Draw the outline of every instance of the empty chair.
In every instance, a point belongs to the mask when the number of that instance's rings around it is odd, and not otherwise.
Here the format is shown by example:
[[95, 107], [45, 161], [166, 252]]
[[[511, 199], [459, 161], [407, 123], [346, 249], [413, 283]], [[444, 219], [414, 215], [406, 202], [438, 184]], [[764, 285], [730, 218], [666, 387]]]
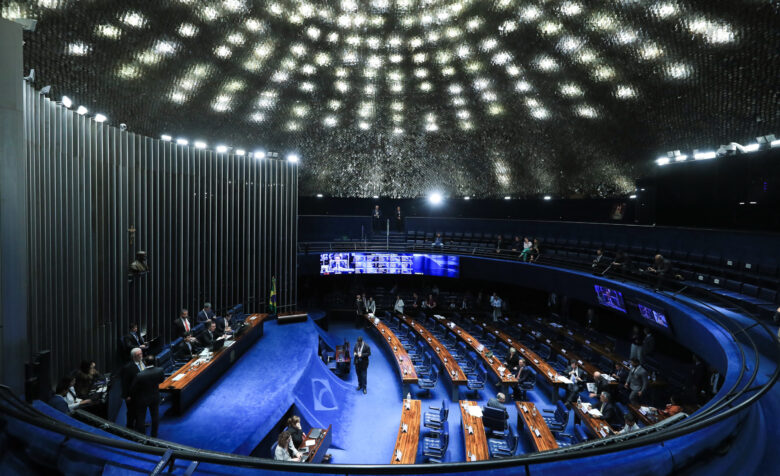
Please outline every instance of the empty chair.
[[163, 369], [166, 378], [173, 374], [175, 372], [176, 368], [172, 353], [169, 347], [161, 352], [156, 357], [156, 365]]
[[429, 411], [425, 411], [423, 419], [424, 427], [433, 430], [434, 433], [439, 433], [446, 424], [448, 418], [449, 408], [447, 400], [443, 399], [440, 407], [429, 406]]
[[441, 431], [434, 437], [425, 437], [423, 440], [423, 454], [429, 462], [441, 463], [443, 460], [447, 450], [449, 438], [448, 424], [444, 424]]
[[476, 372], [467, 376], [467, 388], [474, 391], [476, 396], [478, 391], [484, 389], [486, 384], [487, 376], [486, 371], [482, 365], [479, 365]]
[[569, 369], [569, 363], [568, 359], [564, 356], [560, 354], [558, 354], [552, 363], [550, 361], [551, 366], [558, 372], [562, 374], [566, 374]]
[[418, 386], [423, 389], [428, 393], [430, 393], [430, 390], [435, 387], [438, 381], [439, 375], [439, 371], [437, 366], [433, 365], [430, 369], [430, 373], [427, 375], [418, 375]]
[[546, 361], [549, 361], [551, 356], [551, 349], [549, 345], [542, 343], [541, 343], [538, 348], [537, 353], [539, 357]]
[[489, 349], [495, 352], [496, 350], [496, 346], [498, 342], [496, 336], [492, 334], [488, 333], [489, 334], [486, 334], [483, 340], [484, 345]]
[[556, 401], [556, 410], [543, 410], [544, 413], [551, 413], [553, 416], [544, 416], [544, 419], [551, 431], [555, 433], [563, 431], [568, 423], [569, 415], [569, 411], [561, 400]]
[[491, 458], [504, 458], [514, 456], [517, 448], [518, 439], [511, 428], [507, 428], [504, 432], [501, 438], [492, 438], [488, 439], [488, 447]]
[[505, 356], [509, 354], [509, 349], [508, 345], [501, 341], [499, 341], [496, 346], [496, 354]]
[[587, 433], [582, 426], [583, 425], [574, 425], [574, 436], [578, 443], [581, 442], [588, 441], [589, 437]]

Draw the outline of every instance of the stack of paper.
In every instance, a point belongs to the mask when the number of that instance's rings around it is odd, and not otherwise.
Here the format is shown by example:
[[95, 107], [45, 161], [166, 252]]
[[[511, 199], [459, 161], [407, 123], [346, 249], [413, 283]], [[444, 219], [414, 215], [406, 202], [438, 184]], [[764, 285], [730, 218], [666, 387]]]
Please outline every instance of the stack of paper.
[[602, 416], [601, 412], [597, 409], [593, 409], [593, 408], [588, 411], [588, 412], [590, 415], [596, 418], [600, 418]]
[[481, 407], [480, 407], [476, 405], [472, 405], [467, 407], [466, 408], [468, 414], [476, 418], [481, 418], [483, 415]]
[[175, 382], [180, 380], [185, 377], [186, 374], [182, 373], [184, 374], [180, 374], [175, 377], [171, 380]]

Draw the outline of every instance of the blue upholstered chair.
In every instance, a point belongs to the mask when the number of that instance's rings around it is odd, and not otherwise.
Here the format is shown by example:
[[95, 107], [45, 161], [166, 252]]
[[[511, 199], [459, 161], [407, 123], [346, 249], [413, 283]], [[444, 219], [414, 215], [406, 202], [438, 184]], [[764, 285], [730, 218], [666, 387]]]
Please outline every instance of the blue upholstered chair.
[[434, 437], [425, 437], [423, 441], [423, 454], [429, 462], [441, 463], [444, 459], [447, 450], [449, 439], [449, 434], [448, 425], [444, 424], [441, 431]]
[[507, 458], [515, 455], [518, 443], [518, 439], [511, 428], [507, 428], [501, 436], [501, 438], [492, 438], [488, 439], [488, 445], [491, 458]]
[[449, 409], [448, 403], [446, 399], [443, 399], [440, 407], [429, 406], [429, 411], [425, 411], [423, 420], [425, 428], [432, 430], [435, 434], [441, 432], [443, 427], [445, 426], [448, 419]]

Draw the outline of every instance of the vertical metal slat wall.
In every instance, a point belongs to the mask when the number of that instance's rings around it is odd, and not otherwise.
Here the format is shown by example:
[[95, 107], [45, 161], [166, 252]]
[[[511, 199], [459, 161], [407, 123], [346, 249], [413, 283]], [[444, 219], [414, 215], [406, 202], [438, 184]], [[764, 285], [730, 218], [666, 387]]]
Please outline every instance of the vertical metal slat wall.
[[[112, 370], [124, 356], [119, 355], [119, 339], [135, 321], [152, 336], [159, 336], [170, 343], [172, 322], [183, 306], [194, 316], [204, 301], [210, 301], [219, 311], [240, 303], [248, 313], [266, 310], [273, 275], [277, 280], [277, 302], [281, 312], [294, 309], [297, 298], [297, 165], [284, 161], [253, 158], [190, 148], [120, 130], [80, 115], [42, 96], [25, 82], [24, 89], [25, 135], [27, 143], [30, 256], [29, 335], [31, 351], [51, 350], [53, 378], [69, 373], [83, 359], [95, 360], [101, 370]], [[146, 250], [150, 273], [132, 278], [128, 268], [138, 250]], [[136, 230], [131, 239], [130, 227]]]

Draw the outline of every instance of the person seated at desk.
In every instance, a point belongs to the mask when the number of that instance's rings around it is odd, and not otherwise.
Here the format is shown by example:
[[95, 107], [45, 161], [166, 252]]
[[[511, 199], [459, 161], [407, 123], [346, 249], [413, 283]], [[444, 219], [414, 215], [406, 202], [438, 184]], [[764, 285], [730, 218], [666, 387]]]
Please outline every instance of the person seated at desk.
[[303, 441], [304, 434], [302, 430], [300, 417], [295, 415], [288, 418], [287, 423], [287, 430], [290, 434], [292, 439], [293, 446], [296, 448], [300, 447]]
[[228, 312], [225, 316], [219, 317], [215, 319], [216, 325], [216, 334], [219, 336], [223, 336], [228, 335], [233, 333], [233, 330], [231, 326], [232, 319], [232, 315]]
[[207, 321], [208, 320], [212, 320], [215, 318], [215, 314], [212, 308], [211, 303], [205, 302], [202, 310], [198, 312], [197, 319], [198, 323]]
[[135, 322], [129, 325], [129, 334], [124, 337], [123, 342], [126, 349], [140, 348], [145, 352], [148, 347], [142, 335], [140, 334], [138, 326]]
[[517, 379], [517, 384], [515, 384], [513, 391], [513, 395], [515, 400], [519, 400], [519, 397], [524, 394], [524, 389], [523, 391], [522, 385], [534, 381], [535, 377], [532, 371], [527, 367], [524, 359], [519, 359], [515, 375]]
[[571, 382], [567, 387], [569, 393], [568, 394], [565, 401], [568, 404], [570, 404], [579, 398], [579, 392], [581, 391], [584, 381], [585, 373], [579, 366], [577, 360], [570, 360], [570, 369], [567, 375]]
[[202, 349], [198, 344], [196, 339], [192, 336], [191, 332], [187, 332], [183, 337], [182, 341], [173, 349], [174, 357], [178, 360], [190, 360], [199, 354]]
[[274, 459], [278, 461], [294, 461], [298, 462], [302, 460], [302, 455], [294, 446], [290, 432], [285, 430], [281, 432], [278, 438], [277, 445], [274, 454]]
[[96, 368], [96, 362], [85, 360], [81, 362], [80, 369], [76, 372], [75, 385], [76, 395], [81, 398], [87, 398], [96, 380], [98, 380], [102, 377]]
[[70, 413], [69, 405], [66, 400], [66, 396], [68, 392], [70, 380], [69, 378], [63, 378], [57, 384], [54, 395], [49, 399], [48, 404], [55, 409], [66, 414]]
[[486, 405], [487, 407], [494, 408], [499, 410], [503, 410], [506, 415], [507, 413], [506, 407], [505, 405], [506, 401], [506, 397], [503, 393], [499, 392], [496, 396], [489, 399]]
[[184, 307], [180, 312], [180, 317], [173, 321], [176, 336], [184, 337], [186, 333], [190, 332], [193, 329], [188, 316], [188, 310]]
[[76, 379], [73, 377], [65, 377], [60, 381], [63, 385], [67, 383], [67, 391], [64, 396], [66, 402], [68, 407], [68, 411], [72, 412], [82, 406], [91, 404], [93, 402], [89, 399], [82, 399], [77, 396], [76, 392], [74, 387]]
[[206, 331], [200, 335], [200, 343], [202, 347], [206, 349], [213, 350], [214, 344], [217, 340], [223, 340], [225, 335], [217, 337], [216, 323], [213, 321], [209, 321], [207, 325]]
[[595, 387], [595, 391], [589, 393], [589, 398], [597, 398], [602, 392], [606, 392], [610, 390], [610, 382], [601, 374], [603, 373], [596, 371], [598, 372], [594, 372], [593, 377]]
[[516, 351], [515, 347], [510, 347], [505, 364], [506, 368], [513, 372], [517, 372], [518, 368], [519, 356]]
[[617, 434], [625, 434], [629, 433], [634, 432], [640, 429], [636, 421], [636, 417], [631, 413], [625, 413], [623, 417], [624, 419], [624, 425], [622, 429]]
[[433, 294], [429, 294], [428, 299], [422, 302], [422, 309], [434, 311], [437, 307], [437, 304], [433, 296]]
[[629, 372], [620, 362], [615, 362], [613, 372], [609, 375], [620, 385], [624, 385], [628, 376]]
[[670, 417], [674, 415], [683, 411], [683, 408], [676, 403], [676, 398], [673, 394], [670, 398], [670, 403], [668, 403], [664, 409], [659, 409], [659, 413], [667, 417]]
[[600, 403], [599, 409], [601, 416], [595, 418], [604, 420], [613, 426], [619, 426], [621, 422], [620, 415], [615, 405], [612, 401], [611, 395], [605, 391], [600, 393], [599, 399]]

